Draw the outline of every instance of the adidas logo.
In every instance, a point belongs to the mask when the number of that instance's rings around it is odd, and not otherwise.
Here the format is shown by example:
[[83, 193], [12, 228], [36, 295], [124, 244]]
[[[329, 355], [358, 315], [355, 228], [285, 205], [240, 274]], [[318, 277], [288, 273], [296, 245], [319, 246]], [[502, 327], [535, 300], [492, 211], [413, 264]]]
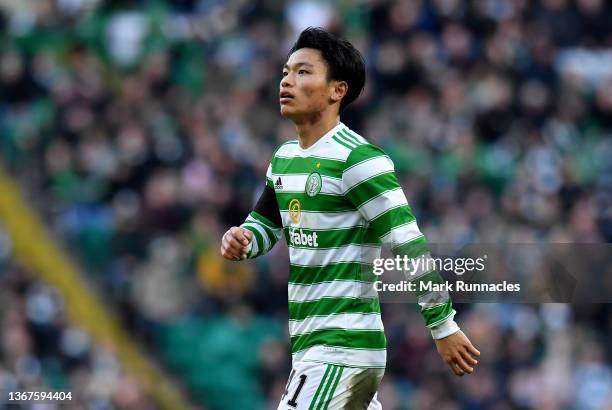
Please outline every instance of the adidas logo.
[[282, 182], [281, 178], [279, 176], [278, 178], [274, 184], [274, 188], [277, 189], [283, 189]]

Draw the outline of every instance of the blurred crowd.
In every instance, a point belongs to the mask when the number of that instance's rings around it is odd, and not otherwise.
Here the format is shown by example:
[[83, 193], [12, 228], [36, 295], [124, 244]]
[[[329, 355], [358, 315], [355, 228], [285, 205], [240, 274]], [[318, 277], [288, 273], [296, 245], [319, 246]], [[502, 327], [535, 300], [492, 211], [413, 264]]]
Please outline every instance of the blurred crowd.
[[[53, 288], [44, 284], [26, 264], [12, 256], [12, 243], [7, 233], [0, 229], [0, 410], [11, 409], [80, 410], [84, 409], [109, 410], [114, 408], [147, 409], [157, 408], [136, 379], [124, 372], [123, 367], [112, 350], [91, 340], [88, 334], [70, 322], [60, 294]], [[61, 401], [20, 405], [9, 401], [9, 392], [62, 392], [67, 398]]]
[[[318, 1], [112, 0], [41, 0], [30, 3], [0, 1], [0, 149], [3, 161], [69, 253], [79, 262], [137, 339], [186, 385], [194, 400], [209, 409], [273, 408], [282, 394], [290, 368], [287, 330], [287, 247], [280, 242], [270, 255], [241, 265], [221, 260], [217, 252], [223, 231], [243, 221], [263, 187], [265, 171], [275, 146], [296, 136], [293, 126], [278, 115], [278, 85], [287, 50], [305, 26], [323, 26], [353, 42], [363, 53], [369, 71], [365, 93], [341, 115], [346, 124], [388, 152], [419, 223], [431, 243], [611, 242], [612, 234], [612, 7], [605, 0], [488, 0]], [[389, 365], [379, 394], [386, 409], [603, 409], [612, 407], [612, 310], [608, 305], [458, 305], [458, 320], [483, 354], [477, 373], [468, 378], [454, 380], [439, 358], [415, 307], [388, 304], [382, 307], [390, 345]], [[23, 266], [9, 263], [0, 276], [3, 305], [3, 334], [29, 341], [20, 344], [4, 340], [0, 372], [9, 383], [21, 377], [11, 349], [18, 348], [43, 371], [45, 359], [67, 361], [71, 380], [94, 377], [97, 366], [80, 371], [83, 360], [97, 363], [104, 370], [117, 365], [107, 353], [91, 351], [86, 337], [64, 320], [52, 289], [44, 288]], [[41, 341], [25, 306], [45, 298], [42, 304], [56, 338], [81, 340], [81, 358]]]

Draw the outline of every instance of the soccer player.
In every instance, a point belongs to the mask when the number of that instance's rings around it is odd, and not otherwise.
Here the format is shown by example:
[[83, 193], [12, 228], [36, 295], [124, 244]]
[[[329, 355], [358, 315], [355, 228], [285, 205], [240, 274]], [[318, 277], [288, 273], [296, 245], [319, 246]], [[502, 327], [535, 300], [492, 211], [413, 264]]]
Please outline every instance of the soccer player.
[[[240, 227], [232, 227], [222, 237], [221, 256], [237, 261], [262, 255], [269, 251], [283, 234], [288, 242], [290, 261], [289, 284], [289, 323], [293, 368], [278, 410], [297, 409], [381, 409], [376, 393], [386, 364], [386, 344], [377, 292], [370, 285], [369, 292], [363, 292], [364, 267], [369, 267], [380, 254], [382, 244], [388, 244], [396, 254], [416, 257], [427, 254], [426, 240], [420, 230], [395, 175], [393, 163], [384, 152], [340, 122], [340, 112], [360, 95], [365, 82], [365, 65], [360, 54], [349, 42], [341, 40], [321, 29], [309, 28], [302, 32], [290, 51], [283, 69], [279, 95], [281, 115], [295, 123], [298, 138], [282, 144], [274, 153], [266, 175], [266, 186], [254, 209]], [[455, 312], [447, 292], [445, 298], [424, 294], [418, 298], [422, 314], [443, 359], [457, 376], [473, 373], [479, 353], [454, 321]], [[436, 280], [437, 272], [421, 272], [420, 280]]]

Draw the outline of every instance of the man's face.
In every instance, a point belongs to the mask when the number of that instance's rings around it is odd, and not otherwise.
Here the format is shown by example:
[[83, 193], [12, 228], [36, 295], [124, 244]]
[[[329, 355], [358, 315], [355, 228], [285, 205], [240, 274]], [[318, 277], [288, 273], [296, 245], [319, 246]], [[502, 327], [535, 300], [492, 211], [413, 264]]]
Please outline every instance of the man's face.
[[308, 48], [302, 48], [291, 54], [283, 69], [283, 76], [281, 81], [279, 95], [281, 116], [293, 119], [300, 119], [324, 111], [331, 104], [334, 91], [334, 82], [327, 79], [328, 69], [327, 64], [323, 59], [319, 50]]

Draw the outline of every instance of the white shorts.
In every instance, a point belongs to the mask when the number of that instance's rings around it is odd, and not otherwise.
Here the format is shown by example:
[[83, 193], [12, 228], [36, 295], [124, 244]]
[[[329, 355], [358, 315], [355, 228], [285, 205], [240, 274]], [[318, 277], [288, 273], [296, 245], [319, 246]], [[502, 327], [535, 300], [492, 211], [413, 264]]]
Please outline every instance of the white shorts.
[[277, 410], [381, 410], [382, 407], [376, 396], [376, 392], [384, 373], [384, 369], [376, 368], [358, 368], [312, 362], [298, 362], [294, 364], [285, 390]]

